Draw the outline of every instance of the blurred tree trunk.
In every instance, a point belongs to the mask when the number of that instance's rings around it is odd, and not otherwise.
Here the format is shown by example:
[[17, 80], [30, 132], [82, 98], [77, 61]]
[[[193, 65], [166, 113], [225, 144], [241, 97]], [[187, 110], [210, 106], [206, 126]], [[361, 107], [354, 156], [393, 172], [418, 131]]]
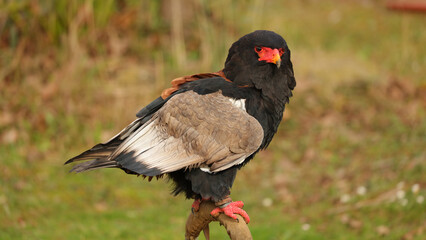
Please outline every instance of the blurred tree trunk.
[[183, 26], [182, 4], [181, 0], [172, 0], [174, 1], [170, 1], [171, 7], [171, 17], [172, 15], [171, 24], [171, 40], [173, 48], [175, 61], [176, 61], [177, 66], [181, 66], [186, 65], [186, 53], [184, 37]]

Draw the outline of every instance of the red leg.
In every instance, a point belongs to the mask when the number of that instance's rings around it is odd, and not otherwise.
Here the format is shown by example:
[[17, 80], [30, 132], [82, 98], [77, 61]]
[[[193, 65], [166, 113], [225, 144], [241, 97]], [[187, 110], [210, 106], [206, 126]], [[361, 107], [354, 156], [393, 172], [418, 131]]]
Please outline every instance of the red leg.
[[198, 212], [200, 207], [201, 201], [203, 200], [196, 198], [192, 204], [192, 211], [194, 212]]
[[223, 207], [219, 207], [214, 209], [211, 213], [212, 216], [216, 217], [222, 212], [226, 215], [234, 219], [237, 219], [237, 216], [234, 214], [238, 214], [242, 216], [247, 224], [250, 222], [250, 219], [248, 215], [242, 208], [244, 205], [245, 204], [241, 201], [237, 201], [235, 202], [231, 202]]
[[204, 201], [210, 200], [210, 198], [195, 198], [195, 199], [192, 205], [192, 212], [198, 212], [200, 207], [201, 202]]

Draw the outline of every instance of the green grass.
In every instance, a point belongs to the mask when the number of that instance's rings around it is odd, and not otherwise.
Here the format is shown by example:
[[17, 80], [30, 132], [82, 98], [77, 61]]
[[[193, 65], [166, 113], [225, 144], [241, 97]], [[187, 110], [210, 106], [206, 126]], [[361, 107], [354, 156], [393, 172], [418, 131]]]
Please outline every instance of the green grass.
[[[270, 146], [239, 172], [232, 194], [234, 200], [243, 200], [252, 220], [249, 226], [255, 239], [424, 239], [426, 235], [426, 202], [420, 202], [426, 195], [426, 104], [426, 49], [423, 45], [426, 40], [425, 15], [388, 12], [384, 2], [296, 1], [234, 1], [231, 7], [224, 7], [224, 1], [187, 1], [181, 16], [172, 14], [170, 7], [155, 1], [103, 1], [41, 2], [24, 0], [0, 2], [0, 239], [182, 239], [191, 201], [169, 195], [171, 185], [163, 180], [150, 182], [109, 169], [81, 174], [67, 174], [70, 167], [62, 165], [66, 160], [97, 143], [108, 139], [134, 119], [134, 114], [167, 87], [171, 79], [186, 74], [219, 70], [222, 66], [230, 44], [244, 34], [255, 29], [270, 29], [282, 34], [290, 46], [298, 84], [277, 135]], [[211, 227], [212, 239], [226, 239], [226, 232], [215, 222]], [[180, 23], [183, 27], [183, 36], [175, 35]], [[419, 190], [411, 190], [418, 183]]]

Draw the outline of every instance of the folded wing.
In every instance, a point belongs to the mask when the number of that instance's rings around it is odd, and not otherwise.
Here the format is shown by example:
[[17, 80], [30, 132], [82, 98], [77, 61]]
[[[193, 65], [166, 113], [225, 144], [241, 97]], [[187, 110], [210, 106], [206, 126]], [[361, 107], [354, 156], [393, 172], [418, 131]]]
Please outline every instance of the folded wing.
[[258, 149], [263, 139], [263, 131], [258, 121], [242, 109], [234, 105], [230, 98], [223, 96], [220, 92], [204, 95], [200, 95], [192, 91], [188, 91], [174, 96], [160, 109], [154, 114], [150, 120], [127, 137], [113, 153], [109, 156], [109, 160], [115, 160], [121, 167], [137, 173], [149, 176], [154, 176], [175, 171], [181, 169], [189, 169], [200, 167], [207, 171], [214, 172], [220, 171], [241, 163]]

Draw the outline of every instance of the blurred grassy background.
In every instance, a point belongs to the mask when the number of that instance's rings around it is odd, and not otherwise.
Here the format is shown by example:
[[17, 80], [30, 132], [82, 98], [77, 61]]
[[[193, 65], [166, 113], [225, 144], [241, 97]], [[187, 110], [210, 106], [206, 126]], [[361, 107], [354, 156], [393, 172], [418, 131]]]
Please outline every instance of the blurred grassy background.
[[[298, 84], [277, 135], [268, 150], [261, 153], [239, 173], [233, 189], [233, 199], [246, 201], [246, 208], [252, 219], [250, 226], [255, 239], [426, 239], [426, 180], [425, 176], [426, 162], [426, 15], [387, 11], [384, 1], [296, 1], [266, 1], [258, 0], [224, 1], [186, 0], [174, 1], [100, 0], [74, 1], [0, 0], [0, 239], [183, 239], [185, 222], [191, 203], [180, 197], [174, 198], [169, 195], [169, 184], [165, 181], [147, 182], [116, 170], [104, 170], [75, 175], [66, 173], [70, 168], [62, 165], [64, 161], [97, 143], [106, 140], [133, 120], [136, 112], [159, 94], [173, 78], [194, 73], [215, 71], [222, 68], [229, 46], [241, 36], [256, 29], [269, 29], [283, 35], [290, 46]], [[225, 239], [227, 233], [214, 223], [211, 232], [213, 239]]]

